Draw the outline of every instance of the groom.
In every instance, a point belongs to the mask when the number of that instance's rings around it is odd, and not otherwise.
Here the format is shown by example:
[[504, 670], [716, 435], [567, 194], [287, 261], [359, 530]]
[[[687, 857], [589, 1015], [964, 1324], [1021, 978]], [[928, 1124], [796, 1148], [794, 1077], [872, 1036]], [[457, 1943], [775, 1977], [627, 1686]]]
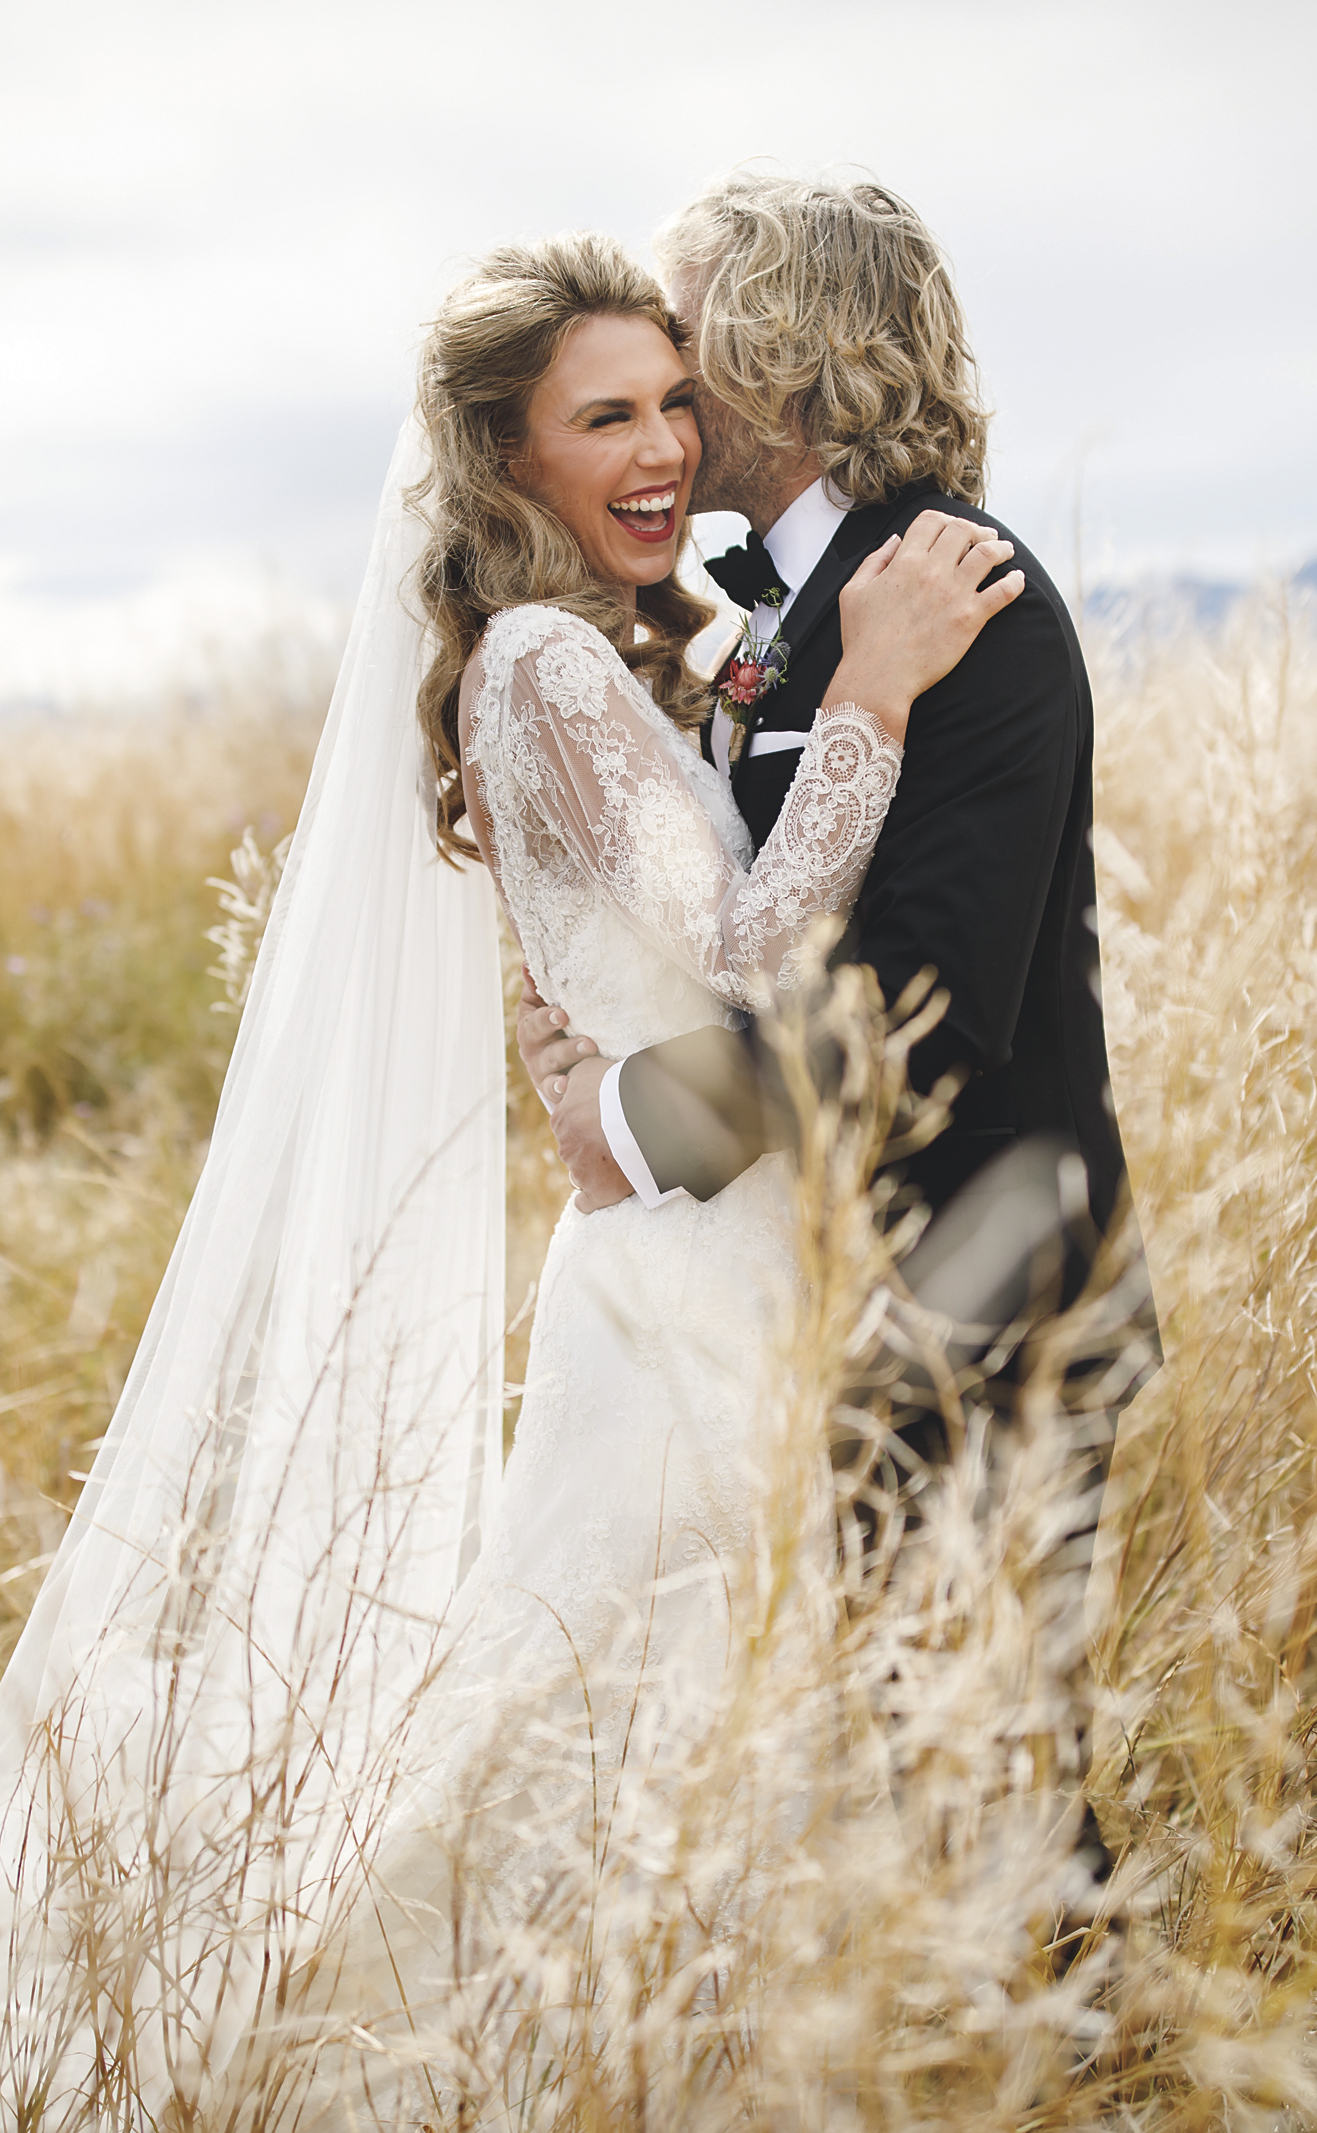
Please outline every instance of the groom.
[[[980, 518], [987, 428], [958, 300], [932, 239], [912, 211], [877, 186], [733, 175], [674, 218], [659, 242], [675, 305], [690, 328], [704, 450], [691, 507], [742, 512], [753, 529], [747, 545], [708, 565], [762, 642], [780, 625], [788, 656], [785, 680], [755, 703], [741, 732], [721, 708], [704, 736], [705, 751], [727, 777], [758, 849], [769, 835], [796, 769], [805, 734], [842, 654], [838, 594], [860, 562], [927, 509]], [[987, 625], [959, 666], [914, 706], [900, 783], [843, 945], [846, 958], [872, 965], [887, 1002], [930, 965], [948, 998], [945, 1016], [911, 1053], [911, 1080], [924, 1092], [949, 1071], [964, 1083], [946, 1131], [905, 1165], [907, 1186], [933, 1210], [985, 1208], [984, 1167], [1021, 1146], [1076, 1152], [1083, 1163], [1093, 1230], [1105, 1232], [1119, 1204], [1126, 1166], [1111, 1104], [1098, 978], [1092, 827], [1092, 700], [1078, 639], [1060, 594], [1018, 539], [1012, 563], [1025, 571], [1026, 591]], [[560, 1151], [589, 1210], [638, 1194], [652, 1208], [679, 1190], [711, 1198], [767, 1146], [754, 1037], [711, 1028], [607, 1064], [527, 987], [518, 1038], [529, 1073], [550, 1102]]]

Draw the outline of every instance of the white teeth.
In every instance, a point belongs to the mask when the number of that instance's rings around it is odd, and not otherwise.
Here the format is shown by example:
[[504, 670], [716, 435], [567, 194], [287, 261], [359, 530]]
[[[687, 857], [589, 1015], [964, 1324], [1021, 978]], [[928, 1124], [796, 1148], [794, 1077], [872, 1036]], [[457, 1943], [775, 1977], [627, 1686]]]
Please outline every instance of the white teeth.
[[615, 503], [608, 506], [611, 511], [621, 514], [665, 514], [672, 509], [675, 499], [675, 490], [661, 495], [633, 499], [624, 503]]
[[675, 491], [659, 496], [645, 497], [611, 505], [609, 508], [617, 512], [646, 513], [665, 513], [672, 508], [675, 498]]

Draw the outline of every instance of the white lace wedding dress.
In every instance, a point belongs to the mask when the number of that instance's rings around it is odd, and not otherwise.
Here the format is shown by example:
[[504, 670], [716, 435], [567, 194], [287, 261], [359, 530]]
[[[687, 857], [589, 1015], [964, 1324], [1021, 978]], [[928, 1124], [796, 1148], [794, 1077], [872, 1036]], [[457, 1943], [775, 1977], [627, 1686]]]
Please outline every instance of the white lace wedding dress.
[[[782, 1341], [790, 1334], [797, 1284], [788, 1158], [769, 1154], [707, 1204], [682, 1194], [651, 1212], [636, 1198], [587, 1216], [568, 1203], [549, 1248], [535, 1312], [524, 1397], [492, 1535], [456, 1600], [452, 1662], [438, 1685], [412, 1761], [419, 1772], [393, 1810], [375, 1874], [391, 1949], [385, 1965], [357, 1944], [349, 1968], [379, 1975], [382, 2012], [397, 1973], [407, 1976], [413, 2028], [452, 1989], [451, 1887], [437, 1864], [453, 1832], [455, 1802], [477, 1803], [488, 1790], [520, 1803], [500, 1842], [483, 1832], [484, 1946], [469, 1945], [472, 1971], [488, 1966], [494, 1942], [516, 1937], [519, 1909], [560, 1870], [572, 1799], [616, 1785], [625, 1754], [653, 1770], [715, 1696], [728, 1651], [729, 1607], [756, 1509]], [[539, 989], [613, 1057], [759, 1007], [802, 968], [801, 944], [819, 913], [848, 911], [868, 865], [899, 775], [901, 751], [851, 707], [819, 714], [777, 825], [757, 860], [728, 788], [590, 625], [550, 606], [504, 611], [485, 631], [465, 758], [497, 885]], [[476, 1911], [470, 1856], [463, 1867], [467, 1917]]]
[[[825, 711], [817, 719], [777, 825], [757, 860], [727, 784], [661, 712], [600, 634], [580, 619], [546, 606], [503, 612], [486, 629], [466, 755], [491, 838], [491, 868], [538, 988], [611, 1058], [765, 1006], [772, 986], [790, 987], [809, 925], [822, 913], [850, 911], [899, 778], [900, 750], [851, 707]], [[705, 1204], [683, 1194], [650, 1212], [636, 1197], [586, 1216], [568, 1203], [548, 1251], [532, 1331], [525, 1393], [493, 1540], [477, 1569], [476, 1586], [519, 1584], [537, 1595], [535, 1639], [562, 1660], [566, 1633], [582, 1658], [598, 1652], [658, 1567], [669, 1574], [690, 1557], [734, 1559], [746, 1535], [764, 1413], [796, 1291], [788, 1158], [770, 1154]]]
[[[486, 2054], [495, 2071], [550, 2050], [562, 1978], [585, 1931], [595, 1992], [603, 1975], [602, 1855], [626, 1859], [627, 1771], [646, 1785], [684, 1753], [719, 1694], [797, 1283], [788, 1161], [766, 1156], [713, 1201], [563, 1212], [542, 1275], [517, 1438], [465, 1578], [463, 1505], [480, 1472], [440, 1443], [453, 1381], [481, 1391], [490, 1199], [479, 1163], [433, 1164], [437, 1117], [460, 1139], [488, 1078], [483, 1036], [460, 1026], [460, 1001], [496, 983], [487, 883], [472, 869], [439, 895], [415, 772], [420, 639], [397, 602], [407, 456], [402, 445], [363, 606], [381, 621], [348, 659], [302, 827], [300, 876], [264, 958], [208, 1169], [140, 1365], [103, 1487], [13, 1673], [8, 1867], [10, 1960], [0, 2126], [274, 2125], [291, 2082], [310, 2081], [302, 2126], [433, 2122], [425, 2097]], [[821, 712], [773, 836], [756, 859], [729, 792], [595, 630], [561, 610], [505, 611], [486, 629], [467, 752], [497, 884], [539, 988], [612, 1057], [756, 1008], [797, 976], [811, 920], [851, 906], [899, 777], [900, 752], [854, 710]], [[191, 1432], [223, 1481], [229, 1441], [244, 1447], [239, 1512], [188, 1514]], [[230, 1180], [268, 1174], [288, 1202], [267, 1253], [262, 1200], [225, 1215]], [[380, 1220], [379, 1305], [357, 1300], [355, 1245]], [[206, 1389], [215, 1345], [220, 1389], [182, 1401], [163, 1372], [181, 1341], [201, 1358], [180, 1383]], [[264, 1406], [226, 1359], [233, 1341], [271, 1377]], [[465, 1300], [461, 1249], [471, 1256], [466, 1346], [447, 1335], [449, 1305]], [[341, 1320], [370, 1366], [358, 1391], [349, 1348], [333, 1370]], [[270, 1135], [303, 1121], [296, 1163]], [[219, 1313], [233, 1269], [246, 1318]], [[652, 1860], [662, 1813], [635, 1840]], [[325, 1315], [324, 1357], [306, 1328]]]

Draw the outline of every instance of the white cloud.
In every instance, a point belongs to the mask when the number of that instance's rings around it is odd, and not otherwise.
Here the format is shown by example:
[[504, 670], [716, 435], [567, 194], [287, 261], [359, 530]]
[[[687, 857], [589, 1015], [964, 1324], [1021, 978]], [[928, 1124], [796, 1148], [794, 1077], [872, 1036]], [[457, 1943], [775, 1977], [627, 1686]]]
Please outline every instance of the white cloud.
[[268, 559], [343, 592], [357, 567], [421, 326], [454, 262], [507, 233], [593, 222], [642, 249], [655, 222], [714, 169], [766, 152], [794, 165], [864, 163], [919, 206], [951, 250], [999, 418], [993, 503], [1040, 547], [1063, 539], [1074, 462], [1086, 437], [1091, 547], [1114, 558], [1234, 564], [1317, 551], [1317, 305], [1310, 268], [1317, 209], [1306, 163], [1317, 17], [1305, 0], [1264, 0], [1246, 10], [1214, 0], [945, 0], [764, 0], [751, 14], [722, 0], [631, 10], [612, 0], [485, 0], [481, 8], [392, 0], [174, 0], [50, 0], [11, 25], [0, 124], [0, 251], [5, 267], [0, 443], [11, 470], [0, 515], [0, 549], [38, 584], [141, 580], [203, 553]]

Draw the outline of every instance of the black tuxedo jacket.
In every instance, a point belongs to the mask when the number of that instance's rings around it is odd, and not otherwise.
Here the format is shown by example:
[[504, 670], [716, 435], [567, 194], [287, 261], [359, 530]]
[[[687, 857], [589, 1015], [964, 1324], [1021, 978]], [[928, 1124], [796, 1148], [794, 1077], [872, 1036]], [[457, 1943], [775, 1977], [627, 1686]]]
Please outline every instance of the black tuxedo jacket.
[[[1018, 540], [1012, 566], [1025, 570], [1026, 590], [985, 628], [957, 668], [915, 703], [910, 720], [901, 779], [837, 959], [870, 963], [889, 1002], [928, 964], [951, 996], [945, 1018], [912, 1057], [912, 1078], [926, 1090], [943, 1071], [960, 1067], [968, 1076], [947, 1131], [907, 1165], [911, 1182], [934, 1210], [1010, 1143], [1040, 1132], [1060, 1137], [1085, 1159], [1092, 1216], [1105, 1229], [1117, 1198], [1125, 1164], [1111, 1105], [1098, 979], [1092, 822], [1092, 700], [1079, 643], [1063, 599], [1037, 561]], [[766, 1146], [752, 1036], [710, 1029], [633, 1054], [623, 1068], [620, 1092], [629, 1124], [661, 1190], [681, 1184], [702, 1200], [721, 1189]], [[986, 515], [924, 482], [849, 514], [782, 622], [789, 655], [787, 679], [758, 706], [759, 730], [807, 728], [842, 656], [838, 594], [861, 560], [928, 507], [982, 521]], [[794, 751], [750, 757], [747, 740], [732, 785], [758, 849], [770, 833], [800, 760]]]

